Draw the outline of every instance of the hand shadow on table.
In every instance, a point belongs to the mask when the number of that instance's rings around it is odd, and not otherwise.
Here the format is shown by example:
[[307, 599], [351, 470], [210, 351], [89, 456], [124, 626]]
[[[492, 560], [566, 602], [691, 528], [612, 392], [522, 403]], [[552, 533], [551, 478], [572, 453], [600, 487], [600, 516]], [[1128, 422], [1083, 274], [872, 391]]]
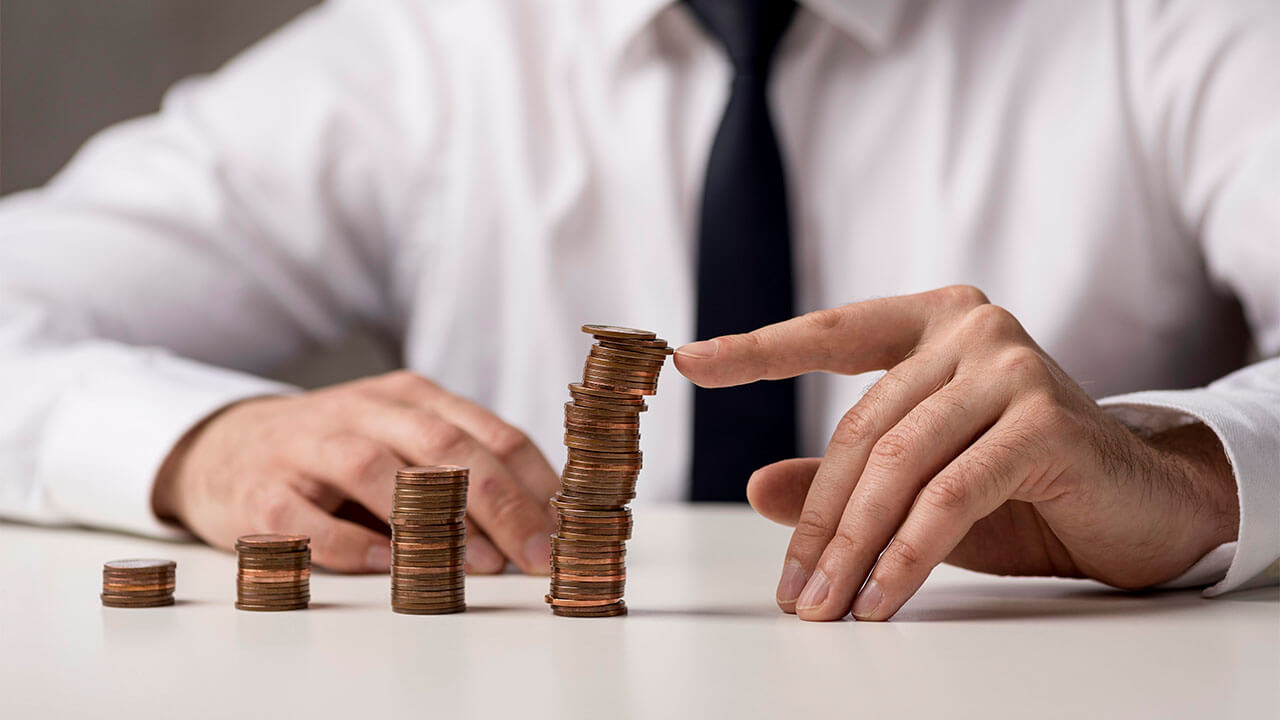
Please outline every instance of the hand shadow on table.
[[1027, 579], [1024, 586], [1006, 582], [990, 585], [971, 583], [942, 586], [931, 590], [927, 586], [890, 621], [895, 623], [928, 622], [1024, 620], [1054, 618], [1149, 615], [1184, 611], [1190, 608], [1235, 603], [1275, 602], [1280, 600], [1280, 588], [1270, 587], [1242, 591], [1211, 599], [1202, 597], [1200, 589], [1173, 590], [1126, 591], [1099, 585], [1065, 589], [1058, 582]]

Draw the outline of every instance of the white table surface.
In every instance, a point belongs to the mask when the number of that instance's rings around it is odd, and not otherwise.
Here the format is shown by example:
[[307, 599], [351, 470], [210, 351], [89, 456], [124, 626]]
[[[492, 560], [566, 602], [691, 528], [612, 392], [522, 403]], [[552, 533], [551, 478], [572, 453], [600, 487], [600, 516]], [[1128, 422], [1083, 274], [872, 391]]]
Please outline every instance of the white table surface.
[[[777, 611], [771, 598], [788, 532], [742, 509], [638, 508], [630, 550], [626, 618], [558, 619], [543, 603], [547, 580], [511, 575], [468, 579], [468, 613], [451, 616], [401, 616], [390, 611], [387, 577], [313, 574], [311, 610], [274, 614], [234, 610], [234, 557], [194, 544], [158, 542], [114, 534], [0, 524], [0, 717], [200, 718], [254, 717], [447, 718], [451, 717], [576, 718], [1082, 717], [1169, 718], [1280, 717], [1280, 592], [1271, 587], [1208, 600], [1193, 592], [1126, 595], [1087, 581], [993, 578], [944, 566], [891, 623], [804, 623]], [[125, 557], [163, 557], [177, 560], [177, 606], [155, 609], [105, 609], [99, 603], [102, 562]]]

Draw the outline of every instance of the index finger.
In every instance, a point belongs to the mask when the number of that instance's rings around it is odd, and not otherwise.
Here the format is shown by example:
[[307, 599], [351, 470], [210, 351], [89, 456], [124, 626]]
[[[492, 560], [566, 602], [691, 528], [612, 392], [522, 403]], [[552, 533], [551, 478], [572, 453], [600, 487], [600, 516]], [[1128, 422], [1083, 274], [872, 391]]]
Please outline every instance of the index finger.
[[679, 372], [702, 387], [726, 387], [762, 380], [783, 379], [815, 371], [851, 374], [891, 368], [914, 351], [932, 323], [939, 317], [985, 304], [986, 298], [978, 289], [967, 286], [953, 286], [917, 294], [875, 299], [808, 313], [743, 334], [728, 335], [683, 345], [675, 351], [674, 361]]

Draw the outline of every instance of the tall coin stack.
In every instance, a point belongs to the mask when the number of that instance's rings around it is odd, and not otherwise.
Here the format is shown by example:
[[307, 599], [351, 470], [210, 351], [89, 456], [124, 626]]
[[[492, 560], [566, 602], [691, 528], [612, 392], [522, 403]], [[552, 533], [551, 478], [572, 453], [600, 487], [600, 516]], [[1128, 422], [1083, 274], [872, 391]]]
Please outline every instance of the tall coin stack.
[[306, 609], [309, 604], [310, 554], [309, 537], [305, 535], [279, 534], [260, 534], [240, 536], [235, 543], [238, 563], [236, 609], [250, 611], [283, 611]]
[[168, 606], [174, 604], [176, 563], [169, 560], [131, 559], [106, 562], [103, 567], [103, 586], [100, 598], [103, 606], [119, 608], [138, 608]]
[[465, 519], [469, 472], [467, 468], [455, 466], [405, 467], [397, 472], [392, 514], [389, 521], [392, 531], [391, 602], [394, 612], [406, 614], [445, 614], [465, 611]]
[[562, 475], [560, 492], [550, 501], [557, 514], [557, 529], [551, 540], [551, 588], [546, 600], [556, 615], [579, 617], [600, 617], [625, 615], [625, 542], [631, 537], [632, 519], [627, 503], [635, 497], [635, 483], [643, 462], [639, 446], [639, 413], [647, 409], [643, 396], [656, 394], [659, 372], [672, 349], [652, 332], [611, 326], [585, 325], [582, 330], [596, 338], [587, 358], [582, 382], [569, 385], [572, 400], [565, 405], [565, 436], [568, 458]]

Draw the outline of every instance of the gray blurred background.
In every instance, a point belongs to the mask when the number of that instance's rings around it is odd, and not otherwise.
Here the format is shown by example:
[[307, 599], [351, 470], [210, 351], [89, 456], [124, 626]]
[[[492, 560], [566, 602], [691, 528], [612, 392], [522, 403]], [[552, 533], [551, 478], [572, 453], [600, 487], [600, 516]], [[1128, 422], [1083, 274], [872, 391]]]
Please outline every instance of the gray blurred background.
[[[184, 76], [213, 71], [230, 57], [313, 5], [319, 0], [0, 0], [0, 195], [39, 186], [52, 177], [93, 133], [116, 122], [156, 111], [166, 89]], [[384, 370], [396, 365], [395, 353], [386, 341], [360, 331], [340, 347], [320, 349], [273, 374], [307, 388]]]
[[115, 122], [156, 111], [166, 88], [187, 75], [213, 71], [231, 56], [314, 4], [317, 0], [0, 0], [0, 194], [37, 186], [53, 175], [91, 134]]

